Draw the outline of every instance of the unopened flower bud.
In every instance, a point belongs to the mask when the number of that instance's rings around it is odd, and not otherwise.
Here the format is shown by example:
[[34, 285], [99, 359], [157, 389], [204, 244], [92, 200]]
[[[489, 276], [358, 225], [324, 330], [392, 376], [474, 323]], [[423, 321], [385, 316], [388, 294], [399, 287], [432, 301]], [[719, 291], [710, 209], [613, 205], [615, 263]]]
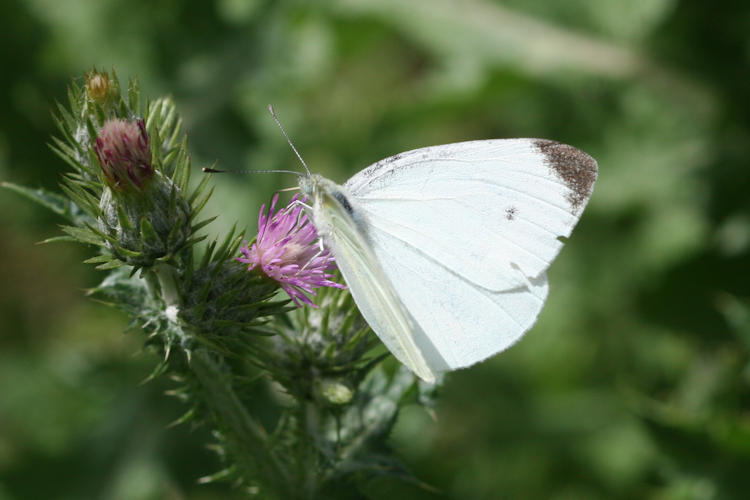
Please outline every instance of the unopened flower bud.
[[113, 82], [108, 73], [104, 72], [100, 73], [95, 69], [86, 75], [86, 81], [85, 88], [87, 96], [93, 101], [103, 106], [105, 106], [111, 99], [117, 91], [117, 87]]
[[129, 265], [140, 267], [149, 267], [155, 264], [157, 260], [167, 259], [179, 252], [191, 237], [191, 209], [181, 190], [171, 179], [156, 170], [148, 184], [138, 190], [123, 190], [112, 188], [105, 188], [100, 201], [101, 212], [98, 222], [99, 229], [111, 238], [107, 245], [114, 256]]
[[350, 403], [354, 395], [353, 391], [345, 384], [335, 379], [322, 379], [316, 385], [316, 391], [319, 397], [323, 399], [328, 404], [334, 406], [346, 405], [346, 404]]
[[135, 121], [113, 119], [106, 122], [101, 129], [94, 146], [108, 188], [103, 191], [100, 204], [99, 228], [109, 237], [108, 246], [113, 255], [130, 266], [149, 267], [155, 264], [157, 260], [168, 259], [184, 247], [192, 235], [191, 218], [191, 209], [181, 190], [174, 181], [153, 167], [150, 142], [143, 119]]
[[150, 143], [143, 119], [134, 122], [121, 119], [113, 119], [106, 122], [103, 126], [96, 141], [94, 148], [106, 180], [111, 187], [119, 190], [140, 189], [152, 178], [154, 172], [152, 167]]

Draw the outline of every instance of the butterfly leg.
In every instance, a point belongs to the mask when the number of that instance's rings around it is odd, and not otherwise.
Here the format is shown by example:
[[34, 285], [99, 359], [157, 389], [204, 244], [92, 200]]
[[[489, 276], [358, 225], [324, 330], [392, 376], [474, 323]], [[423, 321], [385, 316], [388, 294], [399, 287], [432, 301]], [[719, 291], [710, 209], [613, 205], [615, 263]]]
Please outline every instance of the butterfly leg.
[[300, 270], [300, 271], [304, 271], [306, 268], [326, 251], [326, 249], [323, 244], [323, 240], [319, 240], [319, 251], [311, 258], [308, 261]]
[[313, 210], [311, 205], [309, 205], [298, 199], [295, 200], [294, 200], [287, 206], [287, 210], [300, 206], [309, 211]]
[[308, 211], [311, 213], [313, 208], [309, 205], [299, 200], [294, 200], [284, 209], [284, 213], [287, 214], [295, 208], [298, 207], [304, 208], [298, 213], [297, 218], [297, 224], [300, 224], [302, 217], [304, 217]]
[[[287, 213], [297, 207], [301, 207], [304, 209], [299, 212], [297, 222], [299, 224], [302, 218], [306, 216], [308, 211], [312, 214], [312, 206], [309, 205], [298, 199], [292, 201], [286, 208]], [[319, 246], [319, 251], [300, 269], [304, 270], [321, 255], [326, 251], [326, 249], [321, 238], [318, 242]]]

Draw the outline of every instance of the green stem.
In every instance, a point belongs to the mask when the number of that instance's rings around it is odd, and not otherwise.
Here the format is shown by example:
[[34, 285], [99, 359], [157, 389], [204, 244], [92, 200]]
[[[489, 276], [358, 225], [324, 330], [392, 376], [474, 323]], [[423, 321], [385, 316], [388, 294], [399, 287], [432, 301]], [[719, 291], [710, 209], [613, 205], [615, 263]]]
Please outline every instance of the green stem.
[[[251, 416], [234, 391], [231, 382], [231, 375], [219, 361], [204, 347], [186, 351], [189, 361], [189, 365], [203, 389], [202, 394], [203, 400], [212, 413], [218, 424], [224, 430], [228, 445], [232, 448], [232, 457], [248, 481], [253, 482], [260, 478], [269, 489], [269, 493], [283, 499], [292, 498], [295, 493], [287, 472], [271, 448], [266, 430]], [[161, 264], [153, 268], [154, 273], [158, 279], [162, 297], [167, 308], [174, 307], [176, 313], [182, 305], [177, 287], [175, 268], [167, 264]], [[178, 331], [186, 332], [180, 327]]]
[[318, 490], [318, 478], [316, 445], [315, 441], [319, 439], [320, 427], [320, 417], [317, 408], [312, 403], [301, 401], [303, 423], [305, 427], [301, 445], [303, 450], [300, 454], [300, 461], [303, 467], [301, 472], [302, 484], [304, 493], [300, 492], [300, 497], [310, 500], [315, 498]]
[[259, 475], [253, 473], [260, 469], [260, 477], [278, 498], [293, 498], [296, 493], [292, 489], [292, 485], [286, 470], [271, 449], [267, 433], [263, 427], [251, 417], [233, 390], [227, 374], [205, 349], [201, 348], [193, 352], [190, 365], [204, 389], [205, 401], [213, 412], [220, 425], [226, 430], [228, 439], [233, 448], [234, 458], [244, 471], [249, 472], [248, 479], [257, 480]]
[[176, 284], [176, 275], [174, 267], [168, 264], [161, 263], [153, 267], [153, 273], [157, 276], [160, 285], [162, 298], [167, 306], [181, 307], [181, 303]]

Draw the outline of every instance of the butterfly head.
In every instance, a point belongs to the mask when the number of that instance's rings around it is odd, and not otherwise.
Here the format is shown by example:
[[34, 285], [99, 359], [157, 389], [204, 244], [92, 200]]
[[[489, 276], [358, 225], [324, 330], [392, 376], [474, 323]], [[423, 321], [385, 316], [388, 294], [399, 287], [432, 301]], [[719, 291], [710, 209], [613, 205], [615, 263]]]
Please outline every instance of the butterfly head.
[[329, 214], [334, 214], [338, 217], [351, 217], [355, 224], [359, 224], [359, 216], [351, 196], [345, 187], [317, 174], [311, 174], [306, 176], [300, 176], [299, 185], [301, 192], [307, 199], [306, 203], [310, 206], [313, 223], [321, 234], [329, 232], [331, 222]]
[[298, 182], [299, 187], [302, 194], [309, 199], [316, 199], [316, 194], [319, 190], [319, 183], [318, 178], [321, 177], [317, 174], [312, 174], [308, 175], [300, 175]]
[[330, 194], [339, 190], [341, 188], [336, 183], [318, 174], [309, 174], [299, 176], [299, 186], [302, 193], [304, 195], [310, 200], [313, 205], [317, 202], [321, 201], [325, 194]]

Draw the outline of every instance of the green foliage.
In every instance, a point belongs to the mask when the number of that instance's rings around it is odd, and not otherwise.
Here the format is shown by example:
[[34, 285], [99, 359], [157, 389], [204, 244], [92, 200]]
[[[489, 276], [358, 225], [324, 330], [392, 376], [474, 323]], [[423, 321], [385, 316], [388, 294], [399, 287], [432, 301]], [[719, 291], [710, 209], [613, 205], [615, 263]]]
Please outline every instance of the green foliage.
[[[273, 437], [283, 449], [282, 453], [306, 495], [315, 499], [328, 490], [341, 489], [341, 480], [365, 480], [375, 475], [391, 475], [417, 482], [394, 457], [386, 441], [402, 407], [410, 403], [431, 406], [434, 386], [418, 382], [406, 368], [402, 367], [395, 373], [387, 374], [379, 362], [387, 355], [370, 356], [378, 342], [363, 322], [348, 292], [335, 289], [324, 289], [318, 294], [318, 309], [304, 308], [290, 314], [288, 324], [277, 326], [279, 336], [257, 356], [264, 368], [288, 397], [289, 413], [279, 421]], [[336, 497], [347, 498], [357, 495], [339, 493]], [[300, 435], [310, 435], [313, 439], [298, 439]]]

